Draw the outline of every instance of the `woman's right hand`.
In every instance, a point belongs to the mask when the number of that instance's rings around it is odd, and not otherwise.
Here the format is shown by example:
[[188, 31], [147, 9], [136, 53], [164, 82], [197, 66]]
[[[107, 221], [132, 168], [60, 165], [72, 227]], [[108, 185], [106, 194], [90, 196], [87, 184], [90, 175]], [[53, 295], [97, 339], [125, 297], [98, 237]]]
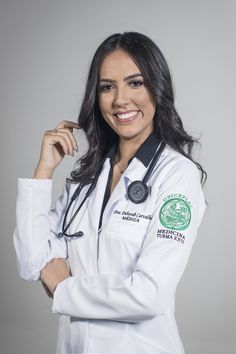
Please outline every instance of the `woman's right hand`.
[[79, 125], [77, 123], [70, 121], [63, 121], [59, 123], [55, 129], [46, 131], [44, 134], [41, 149], [40, 158], [34, 174], [34, 178], [51, 179], [54, 171], [56, 167], [60, 164], [65, 155], [74, 155], [74, 150], [78, 152], [78, 148], [76, 140], [73, 134], [73, 128], [79, 129]]

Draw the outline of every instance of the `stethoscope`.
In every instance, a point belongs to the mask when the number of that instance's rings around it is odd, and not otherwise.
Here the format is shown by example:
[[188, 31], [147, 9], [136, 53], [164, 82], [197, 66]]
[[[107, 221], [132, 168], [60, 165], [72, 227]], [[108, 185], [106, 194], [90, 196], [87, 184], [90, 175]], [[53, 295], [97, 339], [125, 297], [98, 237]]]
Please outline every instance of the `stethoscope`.
[[[148, 187], [146, 184], [160, 156], [165, 147], [166, 143], [162, 141], [158, 146], [153, 158], [147, 171], [142, 181], [137, 180], [132, 182], [129, 186], [127, 193], [128, 197], [133, 203], [138, 204], [143, 202], [147, 199], [149, 192], [150, 194], [151, 187]], [[83, 236], [83, 232], [79, 231], [73, 234], [67, 234], [66, 232], [72, 223], [85, 202], [89, 197], [96, 186], [97, 182], [103, 166], [106, 156], [105, 156], [102, 161], [100, 166], [87, 192], [86, 193], [84, 198], [80, 204], [66, 226], [66, 220], [70, 209], [72, 204], [79, 195], [83, 187], [79, 185], [72, 196], [64, 215], [63, 223], [62, 227], [62, 231], [58, 233], [57, 237], [60, 238], [65, 237], [70, 239], [73, 238], [78, 238]]]

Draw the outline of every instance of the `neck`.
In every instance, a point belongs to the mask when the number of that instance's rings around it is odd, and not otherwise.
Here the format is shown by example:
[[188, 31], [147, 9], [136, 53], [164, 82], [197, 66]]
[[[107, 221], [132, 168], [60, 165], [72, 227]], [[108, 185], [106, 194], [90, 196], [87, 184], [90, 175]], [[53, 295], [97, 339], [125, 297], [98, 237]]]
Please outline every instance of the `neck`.
[[146, 136], [143, 140], [143, 141], [140, 142], [140, 139], [134, 140], [136, 139], [126, 139], [120, 138], [117, 151], [117, 157], [116, 161], [125, 164], [134, 156], [141, 145], [145, 140], [147, 138]]
[[117, 151], [117, 161], [120, 162], [126, 163], [134, 156], [138, 149], [140, 145], [132, 144], [128, 143], [130, 142], [119, 142], [118, 148]]

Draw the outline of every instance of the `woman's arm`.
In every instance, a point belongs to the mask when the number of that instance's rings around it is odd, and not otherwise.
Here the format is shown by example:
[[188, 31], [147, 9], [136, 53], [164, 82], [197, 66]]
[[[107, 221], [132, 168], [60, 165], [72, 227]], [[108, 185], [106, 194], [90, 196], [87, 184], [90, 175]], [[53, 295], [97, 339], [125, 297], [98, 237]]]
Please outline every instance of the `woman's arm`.
[[73, 154], [73, 150], [77, 150], [77, 144], [74, 136], [72, 132], [73, 128], [78, 128], [78, 124], [68, 121], [63, 121], [55, 129], [44, 132], [39, 161], [33, 179], [19, 178], [18, 183], [18, 187], [16, 209], [16, 216], [17, 226], [14, 235], [14, 244], [16, 252], [18, 269], [21, 277], [27, 280], [39, 280], [41, 270], [52, 258], [66, 258], [67, 254], [66, 249], [66, 245], [64, 239], [58, 241], [57, 234], [61, 227], [61, 221], [68, 201], [69, 193], [69, 187], [66, 183], [62, 196], [58, 199], [55, 209], [51, 210], [51, 206], [52, 176], [56, 168], [66, 154]]

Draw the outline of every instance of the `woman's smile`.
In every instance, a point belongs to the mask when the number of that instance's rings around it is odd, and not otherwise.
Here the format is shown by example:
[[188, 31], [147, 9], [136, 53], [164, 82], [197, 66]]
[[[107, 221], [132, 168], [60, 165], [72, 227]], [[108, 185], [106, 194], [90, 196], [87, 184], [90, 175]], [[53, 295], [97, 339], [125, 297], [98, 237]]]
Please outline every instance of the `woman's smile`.
[[139, 110], [130, 110], [132, 111], [118, 112], [113, 114], [115, 118], [119, 123], [124, 124], [128, 124], [132, 122], [140, 116], [141, 111]]

